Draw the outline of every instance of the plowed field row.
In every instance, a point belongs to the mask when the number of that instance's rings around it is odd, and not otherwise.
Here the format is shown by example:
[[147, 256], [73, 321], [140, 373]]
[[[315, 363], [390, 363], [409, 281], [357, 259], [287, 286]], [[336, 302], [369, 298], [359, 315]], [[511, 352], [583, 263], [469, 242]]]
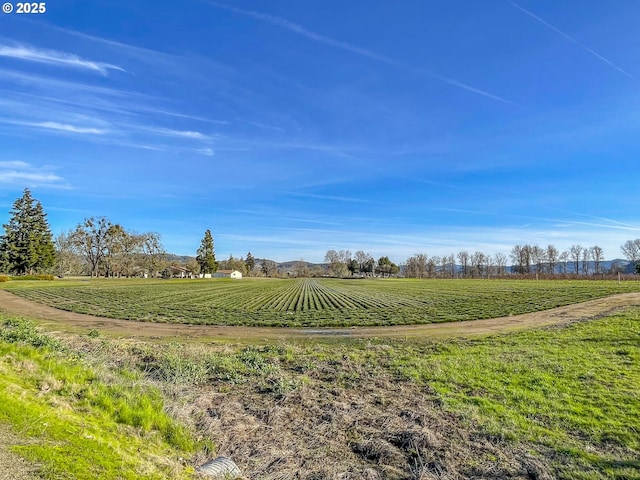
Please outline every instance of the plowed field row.
[[59, 309], [105, 317], [160, 322], [220, 325], [302, 326], [398, 325], [468, 320], [514, 315], [553, 308], [618, 293], [640, 291], [640, 282], [574, 281], [446, 280], [370, 279], [362, 280], [314, 279], [271, 280], [244, 279], [240, 281], [216, 280], [185, 280], [167, 281], [145, 280], [96, 280], [80, 282], [62, 281], [49, 283], [39, 282], [9, 282], [4, 287], [18, 295]]

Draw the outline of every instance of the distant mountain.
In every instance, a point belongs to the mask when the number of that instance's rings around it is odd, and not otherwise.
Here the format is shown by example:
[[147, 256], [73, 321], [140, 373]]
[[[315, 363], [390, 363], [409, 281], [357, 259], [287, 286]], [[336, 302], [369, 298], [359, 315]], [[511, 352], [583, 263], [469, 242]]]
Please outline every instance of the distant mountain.
[[[634, 273], [634, 264], [628, 260], [622, 259], [613, 259], [615, 260], [605, 261], [601, 262], [600, 267], [605, 273], [610, 272], [614, 273], [618, 271], [622, 273]], [[593, 262], [589, 262], [589, 269], [591, 272], [595, 268], [595, 264]]]
[[[307, 271], [327, 271], [330, 265], [326, 263], [314, 263], [301, 260], [291, 260], [293, 261], [278, 262], [274, 261], [279, 272], [283, 273], [288, 272], [293, 272], [300, 268], [301, 261]], [[614, 273], [618, 271], [624, 274], [629, 274], [634, 273], [634, 266], [630, 261], [623, 259], [614, 259], [600, 262], [600, 271], [606, 273]], [[189, 260], [195, 260], [194, 256], [167, 254], [166, 257], [169, 262], [183, 265]], [[574, 261], [567, 261], [567, 273], [573, 273], [574, 269]], [[595, 263], [592, 261], [588, 261], [588, 272], [593, 273], [595, 269]], [[257, 268], [261, 265], [263, 261], [268, 261], [269, 259], [255, 258]], [[456, 264], [455, 269], [458, 273], [463, 270], [462, 266]], [[556, 273], [560, 273], [561, 266], [560, 261], [556, 266]], [[515, 267], [511, 265], [507, 267], [507, 271], [511, 272], [515, 271]], [[582, 273], [582, 261], [581, 260], [578, 267]]]
[[194, 256], [179, 255], [169, 253], [165, 254], [166, 258], [166, 260], [172, 263], [180, 264], [184, 264], [189, 260], [195, 260]]

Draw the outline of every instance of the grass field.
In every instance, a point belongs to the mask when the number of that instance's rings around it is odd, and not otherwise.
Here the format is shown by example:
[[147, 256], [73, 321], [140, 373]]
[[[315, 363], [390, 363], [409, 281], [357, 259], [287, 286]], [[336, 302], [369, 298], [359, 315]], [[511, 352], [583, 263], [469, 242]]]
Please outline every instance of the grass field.
[[418, 324], [480, 319], [528, 313], [624, 292], [640, 291], [640, 282], [585, 281], [460, 280], [361, 279], [355, 280], [323, 279], [245, 279], [241, 281], [223, 280], [102, 280], [89, 281], [7, 282], [2, 287], [20, 296], [64, 310], [113, 318], [158, 322], [221, 325], [289, 326], [352, 326]]
[[[454, 478], [640, 479], [640, 310], [636, 309], [613, 316], [566, 326], [473, 340], [459, 340], [442, 342], [342, 340], [261, 346], [144, 345], [135, 353], [146, 360], [138, 366], [157, 379], [180, 385], [202, 385], [205, 390], [192, 401], [196, 416], [206, 409], [211, 414], [198, 422], [235, 458], [240, 459], [250, 478], [339, 478], [339, 473], [352, 472], [349, 478], [423, 479]], [[276, 464], [264, 477], [257, 475], [269, 464]], [[369, 468], [381, 476], [365, 476]], [[250, 452], [262, 451], [258, 459]], [[304, 468], [305, 477], [295, 475]]]
[[[190, 431], [167, 415], [161, 392], [149, 386], [144, 387], [140, 373], [133, 371], [100, 371], [90, 367], [85, 358], [64, 347], [60, 341], [38, 332], [34, 324], [26, 320], [3, 318], [0, 314], [0, 427], [11, 426], [12, 436], [21, 438], [20, 444], [12, 446], [11, 451], [38, 465], [37, 479], [142, 479], [191, 478], [193, 469], [182, 464], [178, 458], [189, 456], [206, 446], [194, 441]], [[14, 475], [2, 478], [19, 478], [16, 471]]]
[[216, 445], [216, 454], [232, 456], [247, 477], [266, 480], [357, 479], [419, 480], [448, 478], [563, 479], [595, 480], [640, 478], [640, 312], [637, 307], [606, 317], [562, 326], [469, 340], [451, 339], [444, 341], [340, 338], [291, 343], [279, 342], [265, 345], [172, 343], [126, 339], [108, 340], [95, 331], [87, 335], [68, 334], [58, 339], [36, 331], [31, 323], [15, 318], [0, 318], [0, 432], [12, 425], [12, 452], [35, 462], [43, 478], [186, 478]]

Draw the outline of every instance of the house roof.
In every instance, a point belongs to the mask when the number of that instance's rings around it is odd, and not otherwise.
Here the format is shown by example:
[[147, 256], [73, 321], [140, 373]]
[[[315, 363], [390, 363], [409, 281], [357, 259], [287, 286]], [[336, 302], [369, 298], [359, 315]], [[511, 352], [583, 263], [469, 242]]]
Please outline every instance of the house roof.
[[242, 273], [237, 270], [230, 270], [224, 269], [226, 270], [216, 270], [218, 271], [215, 273], [219, 273], [230, 274], [234, 272]]
[[190, 270], [186, 268], [180, 266], [170, 265], [169, 269], [170, 268], [176, 270], [185, 272], [189, 272]]

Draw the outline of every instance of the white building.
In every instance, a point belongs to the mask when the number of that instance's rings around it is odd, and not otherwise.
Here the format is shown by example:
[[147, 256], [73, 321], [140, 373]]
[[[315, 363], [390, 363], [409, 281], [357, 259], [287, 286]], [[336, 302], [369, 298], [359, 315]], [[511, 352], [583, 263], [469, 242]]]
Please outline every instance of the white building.
[[227, 278], [240, 279], [242, 278], [242, 274], [240, 271], [236, 270], [219, 270], [213, 274], [213, 277], [218, 278]]

